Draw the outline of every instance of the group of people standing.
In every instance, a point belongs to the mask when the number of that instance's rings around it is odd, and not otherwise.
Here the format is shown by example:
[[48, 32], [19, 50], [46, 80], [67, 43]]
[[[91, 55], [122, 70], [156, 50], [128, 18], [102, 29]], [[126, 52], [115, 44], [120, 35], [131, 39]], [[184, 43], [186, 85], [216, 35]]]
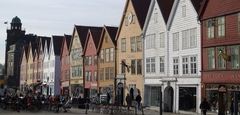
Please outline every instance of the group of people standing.
[[[134, 100], [134, 98], [128, 94], [127, 93], [126, 100], [128, 110], [130, 110], [131, 105], [132, 107], [132, 103]], [[135, 99], [135, 101], [137, 105], [138, 110], [142, 109], [141, 108], [141, 104], [142, 98], [140, 94], [138, 94]]]

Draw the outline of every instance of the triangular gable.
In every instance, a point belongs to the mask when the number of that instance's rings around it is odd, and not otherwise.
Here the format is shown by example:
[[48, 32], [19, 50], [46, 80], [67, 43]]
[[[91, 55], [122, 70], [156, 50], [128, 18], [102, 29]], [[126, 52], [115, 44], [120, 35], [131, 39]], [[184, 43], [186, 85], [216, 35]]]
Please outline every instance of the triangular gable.
[[145, 21], [148, 11], [151, 1], [152, 0], [131, 0], [136, 14], [136, 16], [139, 22], [141, 28], [142, 30], [145, 22]]
[[127, 0], [125, 4], [124, 10], [122, 14], [123, 14], [121, 19], [120, 26], [119, 26], [117, 34], [115, 40], [117, 40], [119, 36], [120, 32], [122, 28], [122, 26], [124, 22], [126, 13], [129, 6], [130, 2], [132, 2], [134, 12], [136, 13], [136, 16], [139, 23], [140, 28], [143, 29], [144, 25], [147, 15], [148, 11], [151, 1], [152, 0]]
[[72, 36], [70, 35], [64, 35], [63, 41], [62, 42], [62, 46], [60, 56], [61, 59], [62, 57], [63, 52], [65, 49], [64, 50], [65, 46], [65, 44], [67, 49], [69, 52], [69, 47]]
[[162, 0], [152, 0], [152, 1], [149, 8], [146, 20], [144, 25], [143, 34], [144, 35], [149, 24], [153, 14], [154, 9], [156, 5], [158, 6], [161, 14], [160, 17], [162, 17], [163, 21], [164, 21], [166, 26], [167, 26], [167, 24], [171, 10], [173, 6], [174, 2], [174, 0], [166, 0], [168, 1]]
[[[167, 28], [170, 29], [172, 23], [175, 17], [176, 12], [179, 5], [180, 0], [175, 0], [170, 14], [169, 19], [167, 23]], [[201, 3], [200, 1], [203, 1], [201, 0], [198, 1], [192, 0], [188, 1], [185, 2], [191, 2], [191, 4], [197, 15], [198, 15], [198, 11], [195, 9], [200, 9], [200, 6], [199, 6]], [[196, 4], [200, 4], [198, 5]]]
[[118, 28], [116, 27], [107, 26], [103, 25], [105, 26], [103, 27], [100, 39], [99, 44], [97, 49], [97, 53], [99, 53], [102, 46], [105, 34], [107, 34], [109, 37], [111, 41], [114, 46], [116, 45], [115, 38]]
[[100, 36], [101, 38], [102, 27], [97, 27], [89, 29], [86, 40], [84, 48], [84, 50], [83, 54], [85, 55], [87, 47], [87, 45], [89, 41], [90, 38], [92, 38], [94, 43], [94, 45], [97, 51], [97, 49], [99, 44]]
[[21, 61], [20, 64], [21, 66], [24, 59], [26, 61], [25, 46], [23, 46], [21, 51], [20, 60]]
[[28, 55], [28, 62], [32, 62], [34, 61], [29, 59], [31, 58], [33, 59], [33, 55], [32, 46], [32, 42], [29, 42]]

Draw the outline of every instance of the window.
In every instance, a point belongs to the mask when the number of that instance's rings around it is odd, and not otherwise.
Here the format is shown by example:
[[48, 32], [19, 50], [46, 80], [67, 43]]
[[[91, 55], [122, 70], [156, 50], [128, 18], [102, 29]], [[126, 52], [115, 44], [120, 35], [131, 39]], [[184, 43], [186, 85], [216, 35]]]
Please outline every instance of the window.
[[105, 61], [108, 62], [109, 62], [109, 61], [110, 53], [109, 55], [110, 51], [109, 49], [105, 49]]
[[87, 65], [91, 65], [92, 63], [92, 57], [91, 56], [87, 57], [89, 58], [89, 64]]
[[165, 46], [165, 36], [164, 32], [162, 33], [160, 33], [160, 48], [164, 48]]
[[186, 5], [183, 5], [182, 8], [182, 17], [186, 17]]
[[131, 74], [136, 74], [136, 60], [131, 60]]
[[194, 29], [190, 29], [190, 48], [196, 48], [197, 46], [197, 35], [195, 34], [197, 34], [196, 30], [197, 32], [197, 28], [192, 28]]
[[114, 79], [114, 68], [112, 66], [110, 69], [110, 79]]
[[94, 65], [97, 65], [97, 56], [94, 56]]
[[189, 41], [189, 37], [188, 34], [189, 36], [189, 31], [188, 30], [184, 30], [183, 32], [182, 30], [182, 48], [183, 50], [189, 48], [189, 43], [188, 45]]
[[138, 36], [137, 38], [136, 36], [137, 44], [137, 51], [142, 51], [142, 38]]
[[104, 52], [103, 48], [100, 52], [100, 62], [103, 63], [104, 61]]
[[150, 67], [151, 68], [150, 64], [151, 66], [151, 60], [152, 59], [148, 58], [146, 60], [146, 73], [150, 73], [150, 69], [151, 71]]
[[155, 57], [150, 57], [152, 58], [147, 58], [146, 61], [146, 72], [149, 73], [155, 73]]
[[182, 59], [183, 73], [184, 74], [188, 74], [189, 73], [188, 70], [188, 57], [183, 57]]
[[208, 55], [208, 69], [215, 69], [215, 53], [214, 48], [209, 48], [207, 49]]
[[137, 74], [142, 74], [142, 61], [143, 60], [139, 59], [137, 61]]
[[126, 38], [122, 38], [121, 43], [121, 50], [122, 52], [126, 52]]
[[196, 28], [191, 28], [193, 29], [190, 29], [182, 31], [182, 49], [195, 48], [197, 45], [197, 37], [196, 33], [197, 35]]
[[93, 81], [97, 81], [97, 71], [94, 71], [94, 74]]
[[232, 46], [230, 47], [231, 57], [231, 65], [232, 69], [239, 69], [239, 47], [237, 44], [236, 46]]
[[155, 48], [155, 36], [157, 35], [153, 34], [149, 34], [151, 35], [147, 35], [146, 38], [146, 49], [150, 49]]
[[173, 73], [174, 75], [178, 75], [179, 73], [179, 59], [177, 58], [173, 58]]
[[135, 39], [136, 41], [135, 37], [131, 37], [130, 39], [131, 45], [131, 52], [136, 52], [136, 43]]
[[89, 78], [90, 75], [88, 71], [85, 72], [86, 79], [84, 80], [89, 81], [91, 80], [89, 79], [90, 77]]
[[173, 33], [173, 51], [179, 51], [179, 32], [175, 32], [177, 33]]
[[110, 61], [113, 62], [114, 60], [114, 48], [110, 48]]
[[77, 77], [82, 76], [82, 66], [78, 65], [80, 66], [73, 66], [71, 67], [72, 71], [72, 77]]
[[102, 69], [104, 68], [100, 69], [100, 80], [104, 80], [104, 69]]
[[238, 13], [238, 32], [240, 35], [240, 13]]
[[214, 38], [214, 20], [213, 19], [209, 19], [208, 21], [207, 19], [207, 35], [209, 39]]
[[217, 25], [218, 33], [218, 37], [221, 37], [225, 36], [225, 17], [221, 17], [217, 18], [217, 24], [218, 26]]
[[107, 68], [109, 67], [105, 68], [105, 80], [109, 80], [109, 68]]
[[[225, 69], [226, 67], [226, 63], [222, 55], [218, 55], [217, 58], [217, 68], [220, 69]], [[227, 53], [225, 52], [225, 48], [223, 47], [217, 47], [216, 49], [218, 53], [220, 50], [224, 53]]]
[[154, 23], [158, 23], [158, 13], [156, 11], [154, 14]]
[[190, 59], [190, 64], [191, 74], [197, 74], [197, 60], [196, 56], [191, 56]]
[[160, 73], [164, 73], [164, 56], [161, 56], [160, 59]]

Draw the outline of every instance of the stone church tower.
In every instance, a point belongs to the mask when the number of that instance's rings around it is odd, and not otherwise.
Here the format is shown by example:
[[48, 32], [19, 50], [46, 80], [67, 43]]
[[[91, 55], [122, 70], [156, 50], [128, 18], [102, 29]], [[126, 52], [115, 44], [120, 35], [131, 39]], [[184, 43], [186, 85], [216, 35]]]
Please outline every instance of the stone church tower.
[[25, 34], [25, 30], [22, 30], [22, 24], [20, 19], [17, 16], [13, 18], [11, 24], [11, 28], [9, 29], [7, 29], [6, 49], [5, 54], [5, 69], [4, 73], [6, 81], [7, 86], [9, 87], [16, 88], [19, 86], [20, 68], [20, 62], [21, 50], [25, 40], [24, 41]]

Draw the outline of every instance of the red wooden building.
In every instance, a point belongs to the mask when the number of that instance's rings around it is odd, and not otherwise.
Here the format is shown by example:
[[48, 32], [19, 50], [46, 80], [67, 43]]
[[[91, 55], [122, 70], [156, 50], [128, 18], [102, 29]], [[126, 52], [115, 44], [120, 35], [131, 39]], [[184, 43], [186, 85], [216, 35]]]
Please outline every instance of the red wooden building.
[[201, 80], [202, 84], [202, 97], [206, 97], [211, 104], [212, 108], [211, 106], [212, 111], [217, 111], [222, 114], [226, 113], [230, 109], [231, 100], [234, 96], [235, 92], [240, 91], [240, 30], [240, 0], [204, 0], [200, 12], [201, 30], [201, 34], [202, 40], [201, 38], [202, 48], [202, 76]]
[[97, 50], [99, 43], [99, 42], [101, 35], [102, 28], [100, 27], [92, 27], [94, 28], [90, 28], [88, 32], [84, 48], [83, 56], [84, 56], [84, 80], [85, 95], [83, 96], [88, 97], [96, 96], [98, 92], [97, 77]]
[[64, 35], [64, 38], [62, 44], [63, 48], [62, 46], [60, 58], [61, 60], [61, 94], [67, 94], [65, 95], [69, 94], [69, 89], [70, 83], [69, 78], [70, 80], [70, 68], [69, 53], [69, 47], [72, 36], [68, 35]]

